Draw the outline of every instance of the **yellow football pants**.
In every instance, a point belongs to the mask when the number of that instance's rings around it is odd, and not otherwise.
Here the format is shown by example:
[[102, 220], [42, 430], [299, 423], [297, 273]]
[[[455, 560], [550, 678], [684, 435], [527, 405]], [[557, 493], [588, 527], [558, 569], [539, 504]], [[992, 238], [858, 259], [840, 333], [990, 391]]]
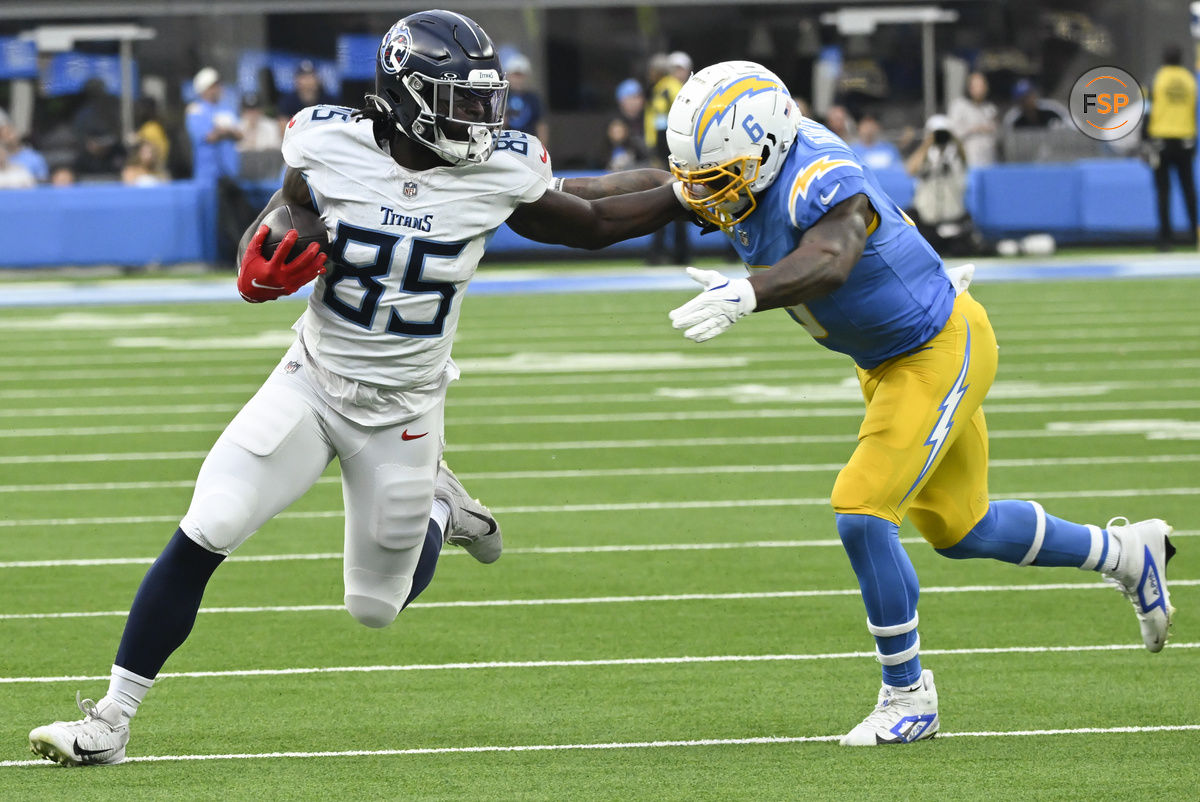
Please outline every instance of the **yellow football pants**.
[[832, 499], [835, 512], [872, 515], [899, 524], [907, 513], [927, 541], [937, 548], [947, 548], [959, 542], [986, 513], [988, 505], [987, 480], [988, 447], [986, 426], [981, 404], [993, 382], [998, 364], [995, 336], [984, 308], [966, 292], [958, 296], [946, 326], [923, 346], [868, 370], [857, 370], [866, 406], [856, 449], [834, 484]]

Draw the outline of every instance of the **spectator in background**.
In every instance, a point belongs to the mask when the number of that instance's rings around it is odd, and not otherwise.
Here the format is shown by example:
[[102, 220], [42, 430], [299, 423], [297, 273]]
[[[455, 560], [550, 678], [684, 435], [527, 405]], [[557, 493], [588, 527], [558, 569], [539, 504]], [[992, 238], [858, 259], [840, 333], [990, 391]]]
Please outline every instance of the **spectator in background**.
[[6, 145], [0, 143], [0, 189], [14, 189], [34, 187], [37, 183], [33, 173], [23, 166], [12, 162]]
[[610, 172], [614, 172], [644, 167], [649, 164], [649, 155], [639, 135], [635, 134], [626, 120], [619, 116], [610, 120], [606, 129], [608, 153], [605, 169]]
[[193, 89], [197, 97], [186, 109], [186, 126], [192, 144], [193, 162], [193, 176], [199, 180], [216, 181], [223, 177], [237, 177], [239, 168], [237, 143], [242, 137], [235, 109], [224, 100], [224, 93], [217, 70], [206, 66], [196, 74], [193, 80]]
[[121, 178], [123, 183], [130, 186], [149, 186], [161, 183], [169, 180], [164, 159], [156, 144], [148, 140], [140, 140], [131, 150], [127, 161], [121, 172]]
[[863, 115], [858, 124], [858, 139], [851, 145], [852, 149], [867, 166], [874, 170], [885, 170], [903, 167], [903, 161], [899, 149], [892, 143], [881, 138], [881, 127], [873, 114], [868, 113]]
[[49, 177], [49, 170], [46, 158], [22, 139], [5, 110], [0, 109], [0, 145], [4, 146], [9, 154], [8, 159], [9, 163], [21, 166], [33, 174], [37, 182], [46, 182]]
[[76, 174], [71, 166], [63, 164], [55, 166], [51, 169], [49, 181], [51, 186], [60, 187], [71, 186], [75, 184], [77, 180]]
[[981, 245], [966, 209], [967, 162], [962, 144], [952, 133], [950, 119], [945, 115], [938, 114], [930, 117], [926, 124], [924, 139], [906, 162], [907, 171], [915, 180], [912, 215], [920, 232], [939, 253], [952, 256], [964, 255], [976, 251]]
[[825, 125], [847, 143], [853, 142], [855, 138], [855, 121], [846, 108], [840, 105], [835, 105], [830, 107], [826, 115]]
[[124, 148], [120, 136], [119, 101], [108, 92], [103, 80], [93, 77], [86, 82], [83, 92], [83, 101], [72, 118], [72, 128], [83, 143], [75, 163], [75, 170], [79, 175], [115, 176], [119, 173], [124, 159]]
[[1043, 99], [1035, 86], [1027, 79], [1022, 79], [1014, 86], [1013, 95], [1016, 105], [1007, 112], [1003, 119], [1005, 129], [1038, 128], [1059, 128], [1067, 125], [1069, 117], [1067, 108], [1058, 101]]
[[987, 98], [989, 89], [987, 80], [983, 72], [971, 72], [967, 82], [967, 96], [957, 98], [951, 103], [948, 111], [953, 133], [962, 142], [968, 166], [973, 167], [985, 167], [996, 163], [998, 109]]
[[529, 59], [522, 54], [516, 53], [508, 59], [505, 65], [505, 76], [509, 82], [505, 120], [505, 128], [534, 135], [545, 144], [548, 137], [548, 126], [544, 118], [541, 98], [537, 92], [529, 86], [531, 67]]
[[136, 101], [134, 108], [134, 123], [136, 127], [129, 146], [135, 147], [144, 142], [148, 142], [154, 146], [160, 157], [161, 165], [166, 165], [170, 154], [170, 139], [160, 113], [157, 100], [153, 96], [145, 95]]
[[336, 99], [326, 93], [321, 82], [314, 63], [309, 59], [300, 62], [294, 74], [293, 91], [281, 95], [278, 100], [277, 114], [281, 135], [289, 120], [301, 109], [315, 105], [336, 104]]
[[282, 143], [282, 136], [275, 120], [267, 118], [263, 113], [261, 98], [255, 93], [246, 93], [242, 99], [239, 125], [242, 135], [237, 144], [238, 150], [244, 153], [251, 151], [279, 151]]
[[640, 141], [645, 145], [644, 128], [645, 96], [641, 85], [635, 78], [627, 78], [618, 85], [615, 93], [619, 117], [625, 121]]
[[1154, 171], [1159, 223], [1158, 249], [1167, 251], [1171, 245], [1170, 202], [1170, 170], [1174, 170], [1181, 186], [1190, 225], [1187, 235], [1189, 243], [1195, 247], [1197, 240], [1197, 201], [1193, 166], [1196, 150], [1197, 81], [1191, 71], [1182, 65], [1182, 50], [1177, 46], [1170, 46], [1164, 51], [1163, 64], [1153, 78], [1150, 96], [1150, 110], [1146, 133], [1150, 139], [1151, 165]]
[[[667, 169], [669, 152], [666, 136], [668, 114], [674, 99], [692, 71], [692, 61], [689, 55], [681, 51], [676, 51], [664, 56], [660, 54], [652, 57], [649, 69], [650, 96], [644, 112], [646, 144], [651, 160], [651, 166]], [[653, 233], [651, 251], [647, 260], [650, 264], [667, 264], [666, 245], [667, 231], [671, 231], [673, 242], [673, 264], [687, 265], [690, 260], [690, 251], [688, 239], [690, 223], [685, 220], [677, 220], [672, 224], [659, 229]]]

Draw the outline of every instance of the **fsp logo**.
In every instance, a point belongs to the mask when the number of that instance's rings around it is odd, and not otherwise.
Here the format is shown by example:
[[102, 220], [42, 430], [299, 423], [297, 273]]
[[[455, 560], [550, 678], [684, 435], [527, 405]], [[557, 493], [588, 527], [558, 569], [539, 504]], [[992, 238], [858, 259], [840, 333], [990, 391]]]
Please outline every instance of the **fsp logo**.
[[1137, 82], [1130, 73], [1117, 67], [1106, 66], [1090, 69], [1077, 79], [1071, 91], [1069, 108], [1072, 119], [1083, 133], [1092, 138], [1104, 141], [1116, 140], [1132, 132], [1141, 120], [1145, 104], [1141, 90]]

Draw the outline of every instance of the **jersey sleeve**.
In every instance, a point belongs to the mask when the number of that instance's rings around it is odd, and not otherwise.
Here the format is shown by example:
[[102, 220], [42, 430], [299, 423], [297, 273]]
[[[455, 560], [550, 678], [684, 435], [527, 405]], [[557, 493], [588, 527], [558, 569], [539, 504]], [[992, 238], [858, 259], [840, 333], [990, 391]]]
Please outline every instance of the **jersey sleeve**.
[[842, 151], [828, 151], [811, 157], [800, 165], [792, 175], [788, 187], [788, 209], [792, 224], [801, 231], [810, 227], [833, 207], [856, 194], [867, 194], [868, 185], [862, 165], [849, 149]]
[[505, 130], [499, 135], [496, 151], [491, 158], [509, 160], [516, 177], [514, 192], [515, 200], [519, 205], [536, 201], [551, 187], [553, 180], [553, 172], [551, 160], [547, 149], [536, 136], [515, 130]]
[[312, 125], [312, 118], [311, 109], [300, 109], [289, 121], [285, 127], [281, 151], [285, 161], [288, 165], [303, 172], [311, 166], [308, 149], [306, 145], [307, 135]]

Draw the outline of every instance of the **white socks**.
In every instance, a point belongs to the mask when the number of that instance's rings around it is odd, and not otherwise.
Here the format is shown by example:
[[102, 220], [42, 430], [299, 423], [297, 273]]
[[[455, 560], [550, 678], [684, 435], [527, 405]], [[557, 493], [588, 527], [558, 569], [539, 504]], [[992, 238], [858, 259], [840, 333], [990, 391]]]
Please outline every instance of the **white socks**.
[[444, 537], [447, 527], [450, 514], [450, 507], [444, 500], [435, 498], [430, 515], [431, 519], [441, 528]]
[[116, 665], [112, 665], [109, 689], [105, 697], [117, 705], [125, 714], [128, 719], [133, 717], [148, 691], [154, 683], [154, 679], [147, 679]]

